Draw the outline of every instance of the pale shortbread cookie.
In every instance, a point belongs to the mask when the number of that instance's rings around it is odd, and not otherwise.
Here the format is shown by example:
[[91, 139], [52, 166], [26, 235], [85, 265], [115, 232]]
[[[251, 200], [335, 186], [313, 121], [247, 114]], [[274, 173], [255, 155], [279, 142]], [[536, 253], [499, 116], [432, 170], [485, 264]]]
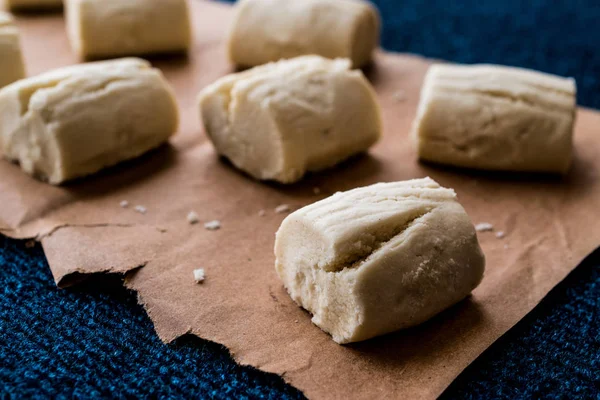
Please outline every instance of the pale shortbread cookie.
[[329, 58], [349, 58], [355, 67], [360, 67], [370, 62], [374, 50], [379, 44], [380, 19], [376, 8], [367, 1], [353, 0], [240, 0], [236, 7], [236, 16], [232, 25], [229, 38], [229, 49], [230, 59], [236, 64], [246, 66], [255, 66], [282, 59], [314, 54]]
[[82, 58], [98, 58], [187, 51], [191, 43], [191, 24], [187, 0], [65, 0], [67, 26], [67, 30], [72, 48]]
[[468, 296], [482, 279], [485, 261], [473, 226], [465, 211], [457, 201], [454, 190], [441, 187], [433, 180], [426, 178], [401, 182], [383, 183], [339, 193], [294, 212], [284, 220], [276, 235], [275, 250], [277, 272], [294, 301], [313, 314], [312, 322], [331, 335], [337, 343], [346, 343], [360, 341], [419, 324]]
[[379, 139], [382, 128], [379, 107], [372, 87], [359, 70], [350, 70], [350, 61], [341, 59], [331, 60], [316, 56], [305, 56], [264, 65], [244, 72], [226, 76], [204, 89], [199, 96], [200, 111], [205, 128], [217, 151], [231, 160], [234, 165], [258, 179], [271, 180], [287, 183], [298, 181], [307, 171], [317, 171], [330, 167], [355, 154], [366, 150]]
[[[4, 5], [7, 9], [12, 10], [26, 11], [39, 10], [57, 9], [63, 6], [63, 0], [4, 0]], [[0, 0], [0, 4], [2, 4], [2, 0]]]
[[176, 131], [178, 124], [178, 111], [173, 92], [159, 70], [151, 68], [148, 62], [138, 59], [122, 59], [111, 61], [76, 65], [56, 70], [16, 82], [0, 90], [0, 149], [6, 158], [17, 161], [25, 172], [57, 184], [70, 179], [90, 174], [124, 160], [133, 158], [165, 142]]
[[576, 111], [576, 86], [574, 80], [528, 70], [490, 65], [434, 65], [429, 69], [422, 89], [420, 103], [413, 129], [413, 133], [419, 157], [423, 160], [463, 167], [491, 170], [546, 172], [565, 173], [571, 164], [573, 128]]
[[6, 85], [25, 77], [25, 68], [21, 48], [19, 34], [17, 27], [15, 26], [13, 18], [8, 13], [0, 12], [0, 88]]

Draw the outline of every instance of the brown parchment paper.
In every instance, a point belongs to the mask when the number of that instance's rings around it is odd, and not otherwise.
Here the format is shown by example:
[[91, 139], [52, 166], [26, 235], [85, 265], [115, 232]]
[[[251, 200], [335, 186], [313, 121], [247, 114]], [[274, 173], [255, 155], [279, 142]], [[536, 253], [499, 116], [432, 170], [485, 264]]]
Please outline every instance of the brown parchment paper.
[[[58, 286], [68, 286], [95, 272], [126, 273], [126, 285], [137, 292], [164, 342], [189, 333], [226, 345], [238, 362], [279, 374], [312, 398], [435, 398], [469, 363], [535, 306], [549, 290], [600, 244], [600, 226], [596, 221], [600, 204], [600, 114], [580, 109], [576, 129], [576, 157], [571, 173], [563, 179], [532, 175], [477, 173], [418, 164], [407, 134], [416, 109], [418, 92], [429, 61], [417, 57], [380, 52], [367, 74], [375, 86], [384, 111], [385, 137], [371, 152], [323, 173], [311, 175], [298, 185], [284, 186], [255, 182], [218, 158], [202, 132], [194, 102], [199, 89], [232, 70], [226, 58], [223, 40], [232, 13], [228, 6], [196, 0], [193, 4], [196, 42], [189, 58], [153, 59], [176, 89], [182, 113], [182, 128], [170, 144], [141, 158], [63, 187], [53, 187], [25, 176], [15, 165], [0, 161], [0, 231], [14, 238], [38, 237], [42, 244]], [[480, 240], [488, 261], [484, 280], [469, 298], [419, 327], [358, 344], [339, 346], [310, 322], [310, 316], [293, 303], [274, 274], [273, 236], [284, 216], [273, 211], [281, 203], [298, 208], [338, 191], [382, 181], [400, 180], [430, 176], [443, 185], [454, 188], [474, 223], [488, 222], [507, 236], [500, 240], [492, 233], [480, 233]], [[18, 17], [30, 75], [75, 62], [67, 42], [61, 15]], [[190, 226], [185, 217], [193, 209], [203, 221], [218, 219], [223, 223], [220, 231], [206, 231], [201, 224]], [[207, 277], [202, 286], [194, 283], [192, 270], [204, 267]], [[149, 211], [144, 216], [133, 211], [135, 205], [144, 205]], [[120, 200], [129, 200], [130, 208], [120, 208]], [[266, 209], [264, 218], [257, 214]]]

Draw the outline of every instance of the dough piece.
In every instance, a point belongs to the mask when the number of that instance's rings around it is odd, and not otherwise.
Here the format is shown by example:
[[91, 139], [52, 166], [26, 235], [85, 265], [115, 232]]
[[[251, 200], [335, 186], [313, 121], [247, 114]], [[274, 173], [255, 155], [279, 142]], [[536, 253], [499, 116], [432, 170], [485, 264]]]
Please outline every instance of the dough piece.
[[258, 179], [291, 183], [297, 181], [308, 171], [317, 171], [330, 167], [355, 154], [366, 150], [379, 139], [381, 130], [380, 110], [373, 90], [360, 70], [351, 71], [349, 60], [330, 60], [317, 56], [306, 56], [265, 65], [240, 73], [226, 76], [201, 91], [199, 102], [201, 115], [207, 132], [218, 152], [231, 160], [234, 165]]
[[576, 88], [574, 80], [522, 69], [489, 65], [460, 66], [456, 65], [434, 65], [430, 69], [425, 79], [413, 132], [419, 157], [423, 160], [463, 167], [496, 170], [567, 173], [571, 162], [573, 128], [576, 110]]
[[[63, 6], [63, 0], [4, 0], [6, 8], [12, 10], [41, 10], [58, 9]], [[2, 0], [0, 0], [1, 4]]]
[[191, 24], [187, 0], [65, 0], [66, 10], [67, 30], [73, 50], [82, 58], [98, 58], [187, 51], [191, 43]]
[[24, 171], [47, 180], [54, 185], [70, 179], [90, 174], [125, 160], [136, 157], [165, 142], [176, 131], [178, 123], [178, 112], [173, 93], [159, 70], [151, 68], [148, 62], [138, 59], [123, 59], [112, 61], [75, 65], [16, 82], [0, 90], [0, 148], [5, 158], [18, 161]]
[[443, 188], [429, 178], [401, 182], [381, 183], [337, 194], [292, 213], [283, 222], [277, 233], [275, 242], [276, 270], [293, 300], [313, 314], [312, 322], [331, 335], [340, 344], [360, 341], [419, 324], [466, 297], [481, 282], [485, 262], [473, 225], [451, 189]]
[[237, 6], [237, 13], [230, 32], [229, 43], [229, 54], [233, 63], [244, 66], [255, 66], [282, 59], [314, 54], [330, 58], [349, 58], [355, 67], [361, 67], [371, 61], [373, 51], [379, 44], [380, 19], [377, 9], [366, 1], [356, 0], [240, 0]]
[[6, 13], [0, 12], [0, 88], [15, 81], [25, 77], [25, 69], [21, 49], [19, 35], [18, 31], [11, 16]]

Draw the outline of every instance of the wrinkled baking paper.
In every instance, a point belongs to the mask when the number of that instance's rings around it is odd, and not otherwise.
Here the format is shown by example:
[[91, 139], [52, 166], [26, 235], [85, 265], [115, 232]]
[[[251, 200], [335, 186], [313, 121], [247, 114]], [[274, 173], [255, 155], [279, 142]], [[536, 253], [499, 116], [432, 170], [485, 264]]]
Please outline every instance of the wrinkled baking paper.
[[[137, 292], [161, 339], [167, 342], [188, 332], [227, 346], [237, 361], [279, 374], [311, 398], [433, 398], [439, 395], [466, 366], [529, 311], [586, 256], [600, 244], [600, 225], [596, 221], [600, 204], [600, 114], [580, 109], [576, 130], [576, 156], [571, 173], [564, 179], [530, 175], [477, 173], [418, 164], [408, 136], [428, 61], [418, 57], [380, 53], [368, 74], [376, 88], [384, 110], [385, 138], [367, 155], [361, 156], [327, 172], [311, 175], [298, 185], [284, 186], [256, 182], [219, 159], [203, 134], [194, 101], [199, 89], [230, 71], [223, 39], [232, 14], [228, 6], [206, 2], [193, 2], [196, 42], [189, 59], [154, 60], [175, 88], [183, 115], [180, 132], [169, 145], [139, 159], [63, 187], [53, 187], [30, 178], [9, 162], [0, 162], [0, 227], [5, 235], [18, 238], [39, 237], [58, 285], [68, 286], [95, 272], [127, 272], [126, 285]], [[273, 236], [285, 215], [273, 212], [278, 205], [289, 204], [293, 210], [340, 191], [381, 181], [402, 180], [430, 176], [444, 186], [454, 188], [474, 223], [488, 222], [507, 236], [499, 240], [492, 231], [478, 234], [487, 259], [485, 278], [473, 296], [419, 327], [358, 344], [340, 346], [310, 322], [310, 316], [291, 301], [274, 272]], [[33, 74], [77, 61], [69, 50], [61, 16], [19, 17], [29, 72]], [[194, 282], [193, 269], [204, 268], [207, 278], [200, 286]], [[204, 229], [203, 222], [218, 219], [223, 227], [215, 232]], [[191, 226], [185, 218], [193, 209], [202, 222]], [[133, 211], [136, 204], [148, 208], [145, 215]], [[119, 205], [124, 199], [131, 204], [127, 209]]]

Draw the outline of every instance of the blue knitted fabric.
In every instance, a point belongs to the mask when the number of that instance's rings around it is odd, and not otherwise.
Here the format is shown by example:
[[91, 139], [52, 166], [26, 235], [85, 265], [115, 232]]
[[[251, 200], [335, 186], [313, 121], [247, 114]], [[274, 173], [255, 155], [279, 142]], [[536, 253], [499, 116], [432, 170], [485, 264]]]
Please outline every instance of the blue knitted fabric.
[[[117, 278], [105, 277], [73, 289], [59, 290], [55, 286], [39, 245], [28, 249], [23, 242], [0, 238], [0, 397], [65, 398], [115, 397], [218, 398], [302, 398], [302, 394], [284, 383], [279, 377], [236, 365], [223, 347], [192, 337], [182, 338], [172, 345], [163, 345], [154, 333], [152, 324], [133, 294], [124, 289]], [[549, 0], [378, 0], [384, 23], [383, 46], [391, 50], [417, 53], [432, 57], [461, 62], [489, 62], [527, 67], [577, 78], [580, 105], [600, 108], [600, 3], [596, 0], [553, 1]], [[443, 398], [600, 398], [600, 251], [596, 251], [562, 283], [530, 314], [472, 364], [444, 393]]]

